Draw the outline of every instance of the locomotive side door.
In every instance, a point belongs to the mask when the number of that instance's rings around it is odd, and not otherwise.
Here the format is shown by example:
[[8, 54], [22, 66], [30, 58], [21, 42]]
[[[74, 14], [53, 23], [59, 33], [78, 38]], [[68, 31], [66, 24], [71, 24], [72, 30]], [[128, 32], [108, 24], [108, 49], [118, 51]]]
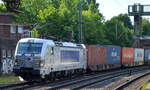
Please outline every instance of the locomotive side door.
[[45, 67], [52, 67], [53, 66], [55, 62], [54, 61], [54, 47], [48, 45], [46, 49], [45, 56]]

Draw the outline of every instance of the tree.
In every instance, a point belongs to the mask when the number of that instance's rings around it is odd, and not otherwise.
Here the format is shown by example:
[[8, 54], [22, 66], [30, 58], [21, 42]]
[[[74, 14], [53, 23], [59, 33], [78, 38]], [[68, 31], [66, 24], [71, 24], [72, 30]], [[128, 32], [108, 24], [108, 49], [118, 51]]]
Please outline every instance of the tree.
[[119, 21], [124, 23], [124, 26], [130, 29], [133, 29], [133, 26], [131, 20], [128, 15], [129, 14], [121, 14], [119, 15], [114, 17], [111, 19], [115, 19], [119, 20]]
[[[16, 14], [14, 17], [14, 23], [25, 24], [37, 24], [42, 25], [41, 28], [34, 28], [33, 32], [34, 30], [33, 36], [35, 37], [43, 35], [48, 35], [56, 37], [62, 39], [66, 39], [68, 38], [67, 33], [70, 32], [74, 32], [73, 40], [74, 39], [77, 43], [78, 39], [78, 37], [79, 31], [78, 33], [79, 19], [79, 6], [80, 0], [22, 0], [22, 3], [20, 9], [25, 13]], [[96, 0], [82, 0], [82, 22], [81, 22], [83, 26], [84, 44], [107, 44], [125, 46], [129, 46], [132, 44], [133, 40], [132, 41], [133, 27], [131, 21], [127, 14], [121, 14], [112, 18], [112, 19], [108, 21], [104, 21], [104, 17], [103, 16], [98, 9], [99, 5], [99, 4], [96, 3]], [[145, 29], [148, 29], [148, 23], [144, 24], [143, 22], [143, 28], [144, 32], [142, 33], [145, 33]], [[3, 8], [1, 11], [4, 10]]]
[[14, 23], [29, 24], [33, 24], [39, 22], [40, 22], [38, 16], [37, 18], [39, 11], [45, 10], [43, 9], [47, 8], [50, 4], [51, 6], [51, 0], [43, 0], [45, 1], [41, 0], [21, 0], [22, 1], [21, 4], [20, 10], [24, 13], [17, 14], [19, 13], [16, 14], [13, 21], [14, 21]]
[[[37, 32], [41, 35], [44, 34], [45, 34], [53, 36], [64, 39], [67, 39], [67, 32], [69, 31], [73, 31], [74, 33], [74, 38], [77, 42], [78, 38], [78, 30], [79, 6], [79, 0], [38, 0], [38, 3], [37, 0], [22, 0], [22, 4], [21, 9], [24, 13], [18, 14], [14, 17], [14, 23], [30, 24], [39, 23], [49, 23], [51, 24], [47, 25]], [[103, 17], [99, 12], [98, 8], [98, 4], [92, 0], [89, 2], [88, 3], [84, 0], [82, 0], [82, 4], [83, 10], [82, 8], [83, 20], [83, 32], [85, 32], [85, 38], [84, 43], [97, 43], [104, 40], [101, 39], [104, 38], [104, 35], [101, 29]], [[86, 24], [86, 22], [91, 22], [90, 26]], [[93, 36], [93, 37], [89, 34], [94, 34], [97, 36]], [[99, 22], [97, 23], [95, 25], [95, 22]], [[90, 31], [91, 33], [87, 32]], [[97, 39], [102, 38], [99, 40]], [[94, 25], [93, 23], [94, 21]], [[92, 41], [93, 40], [95, 41]]]
[[104, 32], [102, 29], [102, 24], [103, 26], [102, 20], [103, 22], [103, 17], [96, 8], [94, 8], [96, 4], [93, 2], [92, 1], [89, 5], [89, 9], [84, 11], [83, 12], [83, 20], [85, 24], [83, 25], [84, 29], [83, 27], [84, 33], [85, 38], [84, 36], [84, 42], [88, 44], [103, 44], [105, 42], [104, 37], [105, 37]]
[[1, 3], [0, 6], [0, 11], [3, 12], [7, 12], [7, 10], [4, 4]]
[[145, 35], [150, 36], [150, 21], [146, 19], [143, 19], [142, 22], [142, 35]]
[[128, 25], [127, 27], [125, 23], [127, 22], [125, 22], [121, 21], [125, 19], [122, 18], [121, 20], [119, 15], [118, 17], [117, 17], [114, 17], [110, 20], [105, 23], [104, 27], [106, 38], [108, 41], [109, 39], [109, 44], [113, 45], [126, 46], [131, 46], [133, 42], [132, 38], [133, 30], [133, 29], [128, 28]]

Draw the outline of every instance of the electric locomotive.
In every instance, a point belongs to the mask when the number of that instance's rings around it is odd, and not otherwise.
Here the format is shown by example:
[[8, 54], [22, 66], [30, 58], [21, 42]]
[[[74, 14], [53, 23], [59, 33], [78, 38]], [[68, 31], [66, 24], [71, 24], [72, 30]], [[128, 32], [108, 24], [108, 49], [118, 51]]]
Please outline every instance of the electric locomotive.
[[85, 46], [82, 44], [78, 44], [67, 42], [58, 42], [51, 40], [42, 39], [32, 38], [24, 38], [26, 39], [21, 39], [18, 43], [16, 47], [15, 56], [15, 64], [13, 70], [13, 72], [17, 75], [21, 76], [24, 80], [31, 81], [29, 80], [44, 79], [49, 79], [66, 76], [72, 75], [76, 73], [81, 73], [85, 72], [87, 67], [86, 50]]

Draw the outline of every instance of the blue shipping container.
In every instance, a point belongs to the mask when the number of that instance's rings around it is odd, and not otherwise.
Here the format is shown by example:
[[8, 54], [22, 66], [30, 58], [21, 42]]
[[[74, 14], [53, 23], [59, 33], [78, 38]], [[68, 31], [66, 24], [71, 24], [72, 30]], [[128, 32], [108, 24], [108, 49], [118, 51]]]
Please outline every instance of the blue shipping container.
[[107, 48], [107, 63], [110, 64], [120, 64], [121, 63], [120, 59], [120, 55], [121, 47], [120, 46], [106, 45], [99, 45], [97, 46], [102, 46], [106, 48]]
[[146, 61], [150, 61], [150, 50], [144, 50], [144, 60]]

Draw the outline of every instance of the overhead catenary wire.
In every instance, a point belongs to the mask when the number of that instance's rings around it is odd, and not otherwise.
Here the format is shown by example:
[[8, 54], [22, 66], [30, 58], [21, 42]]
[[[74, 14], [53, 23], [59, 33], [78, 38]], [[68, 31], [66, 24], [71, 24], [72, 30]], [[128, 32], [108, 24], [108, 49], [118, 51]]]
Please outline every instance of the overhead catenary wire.
[[112, 0], [118, 5], [122, 8], [122, 11], [123, 9], [126, 13], [128, 10], [125, 6], [124, 8], [124, 5], [117, 0]]

